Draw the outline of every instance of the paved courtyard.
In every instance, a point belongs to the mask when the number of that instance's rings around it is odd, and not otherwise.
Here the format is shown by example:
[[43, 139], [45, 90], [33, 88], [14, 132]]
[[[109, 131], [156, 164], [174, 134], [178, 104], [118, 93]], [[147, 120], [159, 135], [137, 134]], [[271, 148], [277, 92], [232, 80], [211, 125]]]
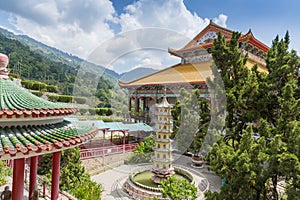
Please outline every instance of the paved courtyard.
[[[131, 171], [138, 167], [135, 165], [121, 165], [117, 167], [110, 167], [108, 164], [108, 170], [99, 174], [92, 176], [93, 180], [103, 185], [104, 191], [101, 197], [106, 200], [115, 200], [115, 199], [119, 200], [124, 199], [131, 199], [125, 195], [128, 195], [123, 191], [122, 186]], [[192, 172], [196, 178], [196, 179], [205, 178], [209, 181], [209, 190], [214, 191], [218, 191], [221, 186], [221, 179], [212, 172], [208, 170], [206, 165], [200, 169], [196, 169], [191, 167], [192, 162], [190, 157], [176, 155], [174, 165], [180, 166], [185, 168]], [[203, 197], [198, 198], [202, 199]]]

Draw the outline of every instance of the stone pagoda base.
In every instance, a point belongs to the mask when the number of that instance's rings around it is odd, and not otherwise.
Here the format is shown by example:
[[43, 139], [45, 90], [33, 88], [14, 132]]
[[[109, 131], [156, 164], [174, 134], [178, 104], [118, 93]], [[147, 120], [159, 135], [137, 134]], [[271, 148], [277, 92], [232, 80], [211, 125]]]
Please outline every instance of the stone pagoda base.
[[158, 184], [164, 180], [166, 180], [166, 179], [174, 174], [175, 174], [175, 172], [173, 168], [169, 168], [171, 169], [164, 170], [152, 169], [151, 172], [155, 175], [150, 179], [154, 182]]

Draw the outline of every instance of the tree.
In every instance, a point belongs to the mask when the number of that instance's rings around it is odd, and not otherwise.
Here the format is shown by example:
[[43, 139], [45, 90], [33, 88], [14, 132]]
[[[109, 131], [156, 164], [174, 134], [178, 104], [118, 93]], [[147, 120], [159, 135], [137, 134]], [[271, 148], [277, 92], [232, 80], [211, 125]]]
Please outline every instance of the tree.
[[286, 194], [288, 199], [292, 199], [299, 194], [300, 188], [299, 138], [300, 134], [299, 127], [300, 111], [299, 88], [299, 59], [295, 51], [288, 52], [289, 37], [288, 34], [283, 39], [275, 38], [266, 58], [266, 62], [269, 73], [258, 72], [256, 65], [250, 71], [246, 68], [245, 64], [247, 57], [241, 57], [238, 48], [238, 42], [239, 34], [234, 33], [230, 42], [226, 44], [225, 40], [220, 34], [214, 43], [213, 56], [214, 60], [224, 82], [227, 100], [226, 135], [219, 140], [210, 154], [211, 169], [215, 171], [221, 177], [226, 179], [226, 183], [221, 189], [220, 193], [206, 193], [207, 199], [280, 199], [277, 186], [279, 181], [283, 181], [287, 184]]
[[134, 151], [132, 156], [128, 159], [128, 162], [133, 163], [146, 163], [151, 161], [151, 156], [154, 151], [152, 147], [155, 145], [155, 139], [154, 141], [155, 136], [152, 134], [147, 137], [146, 137], [144, 141], [140, 143], [136, 146], [136, 150]]
[[201, 97], [200, 98], [200, 93], [198, 89], [194, 89], [191, 93], [184, 89], [180, 89], [180, 98], [177, 100], [175, 105], [172, 110], [173, 124], [173, 129], [172, 138], [175, 138], [178, 150], [183, 152], [187, 151], [191, 151], [196, 154], [198, 154], [201, 148], [204, 136], [205, 136], [210, 120], [210, 112], [209, 105], [208, 101]]
[[166, 198], [168, 197], [169, 198], [173, 200], [183, 200], [181, 199], [193, 200], [197, 198], [197, 189], [194, 185], [190, 183], [186, 180], [181, 179], [174, 177], [176, 176], [172, 176], [167, 179], [161, 182], [161, 185], [163, 189], [162, 192], [163, 197]]
[[[61, 162], [60, 185], [61, 190], [69, 192], [79, 199], [84, 199], [97, 200], [101, 199], [100, 195], [103, 190], [102, 186], [91, 180], [90, 176], [86, 173], [84, 168], [81, 164], [79, 148], [72, 148], [67, 150], [62, 151], [61, 156]], [[40, 163], [38, 170], [42, 175], [46, 175], [51, 180], [51, 166], [53, 166], [48, 163], [52, 162], [52, 154], [47, 154], [43, 156], [43, 157]]]

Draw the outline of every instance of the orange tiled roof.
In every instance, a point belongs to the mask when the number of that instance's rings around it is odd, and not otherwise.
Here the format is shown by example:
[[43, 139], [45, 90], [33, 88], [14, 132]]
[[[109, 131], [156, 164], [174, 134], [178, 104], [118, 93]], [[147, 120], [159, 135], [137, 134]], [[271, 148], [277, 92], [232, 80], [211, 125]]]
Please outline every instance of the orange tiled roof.
[[[141, 78], [126, 83], [119, 80], [119, 85], [122, 87], [138, 87], [148, 85], [179, 85], [195, 83], [201, 83], [205, 84], [208, 77], [212, 76], [211, 67], [212, 61], [207, 61], [209, 62], [194, 63], [182, 64], [178, 64], [168, 68], [159, 71]], [[246, 65], [250, 70], [256, 62], [254, 62], [249, 58]], [[267, 73], [267, 69], [261, 65], [258, 65], [258, 71]]]
[[212, 74], [210, 69], [211, 63], [210, 61], [206, 62], [189, 64], [178, 64], [149, 75], [139, 79], [126, 83], [119, 80], [119, 85], [122, 87], [136, 87], [146, 85], [152, 85], [165, 84], [167, 85], [191, 83], [205, 83], [206, 79]]

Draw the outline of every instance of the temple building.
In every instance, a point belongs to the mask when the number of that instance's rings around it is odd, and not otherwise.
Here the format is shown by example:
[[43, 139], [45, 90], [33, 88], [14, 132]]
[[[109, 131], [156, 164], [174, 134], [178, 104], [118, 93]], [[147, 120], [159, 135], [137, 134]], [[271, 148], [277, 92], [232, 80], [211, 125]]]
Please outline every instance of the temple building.
[[[206, 83], [207, 78], [211, 76], [211, 69], [212, 59], [211, 50], [213, 46], [213, 40], [216, 39], [219, 32], [225, 37], [225, 40], [229, 42], [232, 36], [233, 31], [218, 25], [210, 21], [209, 25], [193, 38], [189, 43], [179, 50], [169, 48], [168, 51], [170, 54], [181, 58], [181, 62], [175, 65], [138, 79], [126, 83], [119, 80], [119, 85], [123, 88], [127, 88], [129, 92], [128, 99], [128, 111], [135, 117], [136, 121], [141, 121], [149, 123], [151, 119], [148, 114], [149, 108], [159, 101], [163, 96], [163, 88], [167, 87], [167, 97], [169, 102], [173, 104], [178, 96], [179, 94], [179, 90], [184, 87], [188, 90], [195, 89], [199, 89], [201, 97], [208, 97], [208, 87]], [[269, 49], [270, 48], [254, 37], [250, 29], [247, 34], [242, 34], [239, 40], [239, 48], [243, 55], [249, 54], [246, 66], [250, 68], [256, 63], [258, 66], [258, 71], [267, 72], [266, 64], [264, 58]]]
[[19, 200], [24, 199], [24, 191], [25, 163], [29, 163], [30, 168], [29, 187], [29, 191], [28, 198], [32, 200], [34, 191], [37, 186], [37, 175], [38, 157], [45, 154], [52, 154], [52, 169], [51, 192], [51, 200], [59, 199], [60, 160], [61, 151], [78, 146], [92, 139], [97, 134], [98, 129], [92, 126], [81, 124], [74, 124], [64, 120], [64, 117], [69, 116], [75, 113], [77, 109], [73, 107], [68, 106], [51, 102], [38, 97], [29, 92], [25, 89], [16, 84], [9, 78], [7, 69], [8, 59], [6, 55], [0, 53], [0, 145], [0, 160], [7, 161], [12, 161], [13, 168], [12, 195], [12, 200]]

